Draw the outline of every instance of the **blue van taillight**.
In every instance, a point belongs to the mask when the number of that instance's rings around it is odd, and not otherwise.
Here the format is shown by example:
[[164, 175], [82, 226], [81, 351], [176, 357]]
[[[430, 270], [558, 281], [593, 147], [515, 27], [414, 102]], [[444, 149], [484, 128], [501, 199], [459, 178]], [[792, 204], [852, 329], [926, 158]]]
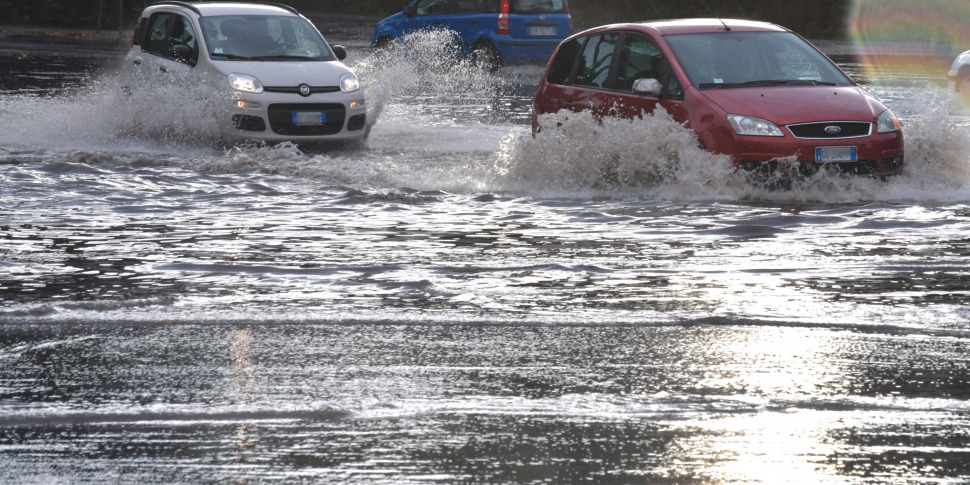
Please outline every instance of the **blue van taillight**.
[[504, 35], [509, 35], [511, 31], [510, 26], [510, 19], [509, 15], [510, 11], [510, 0], [501, 0], [500, 12], [498, 18], [497, 34]]

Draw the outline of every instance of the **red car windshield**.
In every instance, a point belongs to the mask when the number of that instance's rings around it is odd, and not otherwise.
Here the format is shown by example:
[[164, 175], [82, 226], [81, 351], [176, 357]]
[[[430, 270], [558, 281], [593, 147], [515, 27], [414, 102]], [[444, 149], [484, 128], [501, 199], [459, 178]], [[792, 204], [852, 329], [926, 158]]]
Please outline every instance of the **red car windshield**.
[[853, 85], [852, 81], [827, 58], [795, 34], [787, 32], [720, 32], [714, 33], [669, 35], [665, 37], [692, 84], [700, 89], [711, 89], [795, 85]]

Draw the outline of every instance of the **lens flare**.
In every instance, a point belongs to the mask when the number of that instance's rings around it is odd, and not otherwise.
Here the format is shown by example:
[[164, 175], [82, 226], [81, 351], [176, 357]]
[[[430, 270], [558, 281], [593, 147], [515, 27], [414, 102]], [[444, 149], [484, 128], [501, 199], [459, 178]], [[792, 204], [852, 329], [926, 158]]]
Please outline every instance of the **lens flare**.
[[947, 70], [956, 55], [970, 48], [970, 2], [955, 2], [951, 0], [854, 0], [849, 19], [849, 31], [866, 74], [879, 81], [898, 81], [916, 77], [924, 79], [928, 76], [940, 84], [945, 83]]

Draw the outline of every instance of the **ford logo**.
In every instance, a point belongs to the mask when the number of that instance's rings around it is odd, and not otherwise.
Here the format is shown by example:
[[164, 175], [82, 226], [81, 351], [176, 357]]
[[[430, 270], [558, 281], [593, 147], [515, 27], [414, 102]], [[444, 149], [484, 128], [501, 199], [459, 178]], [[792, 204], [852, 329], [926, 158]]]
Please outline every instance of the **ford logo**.
[[301, 84], [298, 88], [299, 88], [299, 92], [301, 96], [308, 97], [311, 93], [311, 89], [309, 85], [305, 84]]
[[837, 134], [841, 132], [842, 131], [841, 127], [835, 125], [825, 126], [824, 131], [828, 134]]

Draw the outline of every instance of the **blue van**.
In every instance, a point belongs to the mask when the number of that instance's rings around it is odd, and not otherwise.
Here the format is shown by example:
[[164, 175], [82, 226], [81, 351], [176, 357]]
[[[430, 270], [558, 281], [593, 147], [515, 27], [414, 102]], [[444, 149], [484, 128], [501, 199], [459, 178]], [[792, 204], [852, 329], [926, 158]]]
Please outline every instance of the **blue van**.
[[492, 67], [514, 63], [545, 63], [559, 43], [573, 32], [567, 0], [413, 0], [400, 12], [377, 23], [372, 40], [372, 47], [379, 48], [411, 32], [429, 29], [449, 29], [457, 33], [459, 48], [462, 55], [471, 57], [475, 62]]

